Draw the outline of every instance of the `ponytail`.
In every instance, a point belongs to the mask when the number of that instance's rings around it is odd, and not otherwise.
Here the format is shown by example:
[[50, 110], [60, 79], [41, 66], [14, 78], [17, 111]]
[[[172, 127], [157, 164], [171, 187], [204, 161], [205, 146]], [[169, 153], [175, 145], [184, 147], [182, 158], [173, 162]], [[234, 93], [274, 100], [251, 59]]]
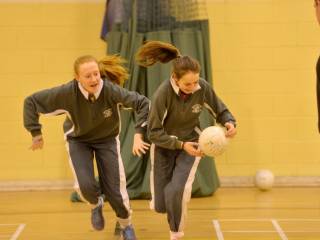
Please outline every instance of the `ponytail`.
[[180, 56], [180, 53], [178, 49], [174, 46], [168, 43], [166, 43], [159, 41], [148, 41], [139, 49], [136, 55], [136, 59], [139, 64], [140, 65], [146, 67], [150, 66], [158, 62], [165, 63], [166, 63]]
[[183, 56], [180, 53], [179, 49], [172, 45], [173, 44], [166, 43], [159, 41], [149, 41], [144, 44], [138, 51], [136, 55], [136, 60], [139, 65], [146, 67], [150, 66], [158, 62], [165, 63], [169, 62], [169, 61], [173, 60], [173, 66], [172, 73], [179, 79], [188, 72], [199, 73], [201, 68], [199, 62], [195, 59], [187, 55]]
[[128, 79], [129, 75], [127, 69], [122, 66], [122, 64], [126, 61], [117, 55], [107, 55], [97, 62], [99, 67], [101, 78], [106, 78], [112, 82], [121, 86], [123, 86], [124, 82]]

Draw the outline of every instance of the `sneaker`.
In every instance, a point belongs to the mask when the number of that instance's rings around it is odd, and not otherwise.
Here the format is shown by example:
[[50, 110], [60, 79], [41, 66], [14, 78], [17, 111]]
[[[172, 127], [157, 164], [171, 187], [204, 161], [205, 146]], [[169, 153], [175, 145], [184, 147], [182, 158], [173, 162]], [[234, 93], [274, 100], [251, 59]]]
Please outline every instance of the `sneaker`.
[[127, 228], [121, 229], [121, 234], [123, 238], [123, 240], [137, 240], [134, 229], [132, 225], [128, 225], [130, 226], [125, 227]]
[[71, 193], [70, 197], [70, 201], [73, 202], [83, 202], [83, 201], [80, 196], [76, 191], [75, 191]]
[[91, 210], [91, 221], [92, 225], [95, 230], [100, 231], [104, 229], [105, 221], [104, 222], [103, 211], [103, 198], [101, 197], [100, 196], [98, 202], [97, 207]]
[[121, 235], [122, 231], [121, 227], [118, 221], [117, 221], [115, 226], [114, 233], [114, 240], [119, 240], [121, 239]]

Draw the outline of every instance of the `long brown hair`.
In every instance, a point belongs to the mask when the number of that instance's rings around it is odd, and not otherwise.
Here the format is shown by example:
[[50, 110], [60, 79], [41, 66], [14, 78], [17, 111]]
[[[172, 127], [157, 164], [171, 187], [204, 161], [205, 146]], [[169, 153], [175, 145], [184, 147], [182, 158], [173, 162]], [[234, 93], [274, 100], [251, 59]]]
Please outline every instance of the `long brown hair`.
[[138, 63], [142, 66], [147, 67], [152, 65], [158, 62], [165, 63], [169, 62], [169, 61], [173, 60], [173, 68], [172, 73], [179, 79], [188, 72], [199, 73], [201, 68], [199, 62], [195, 59], [189, 56], [185, 55], [185, 56], [181, 55], [179, 49], [174, 46], [174, 45], [167, 43], [159, 41], [148, 41], [139, 49], [136, 55], [136, 59]]
[[121, 86], [123, 86], [124, 82], [128, 79], [129, 75], [127, 70], [124, 66], [123, 68], [123, 63], [125, 63], [124, 59], [117, 55], [107, 55], [101, 59], [98, 63], [99, 68], [102, 79], [103, 78], [107, 77], [110, 81], [117, 84]]
[[123, 83], [128, 79], [129, 75], [127, 70], [122, 64], [126, 61], [117, 55], [107, 55], [100, 60], [99, 61], [94, 57], [90, 55], [85, 55], [76, 59], [74, 63], [74, 70], [75, 74], [78, 74], [80, 65], [81, 65], [88, 62], [96, 62], [99, 68], [99, 73], [100, 71], [101, 78], [106, 78], [110, 81], [123, 87]]

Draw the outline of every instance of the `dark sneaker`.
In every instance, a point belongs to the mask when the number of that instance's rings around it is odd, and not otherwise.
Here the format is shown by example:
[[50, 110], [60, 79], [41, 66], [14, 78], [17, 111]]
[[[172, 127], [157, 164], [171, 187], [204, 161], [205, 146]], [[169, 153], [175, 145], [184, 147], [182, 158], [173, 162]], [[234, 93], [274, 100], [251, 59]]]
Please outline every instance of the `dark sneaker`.
[[114, 233], [114, 238], [112, 239], [117, 240], [121, 240], [122, 238], [121, 233], [122, 235], [122, 230], [120, 225], [118, 221], [117, 221], [115, 226]]
[[123, 238], [123, 240], [137, 240], [134, 229], [132, 225], [128, 225], [130, 226], [125, 227], [127, 228], [121, 229], [121, 233]]
[[91, 221], [92, 225], [95, 230], [100, 231], [104, 229], [105, 221], [104, 222], [103, 211], [103, 198], [101, 197], [99, 197], [98, 204], [95, 208], [91, 210]]
[[71, 193], [70, 197], [70, 201], [73, 202], [83, 202], [83, 201], [80, 196], [76, 191], [75, 191]]

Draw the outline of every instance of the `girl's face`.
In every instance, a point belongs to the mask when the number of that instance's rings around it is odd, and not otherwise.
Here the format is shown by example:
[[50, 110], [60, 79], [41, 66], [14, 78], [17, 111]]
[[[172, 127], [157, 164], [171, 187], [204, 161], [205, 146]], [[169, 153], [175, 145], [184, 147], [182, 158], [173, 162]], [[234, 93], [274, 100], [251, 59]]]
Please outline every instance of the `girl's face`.
[[174, 79], [177, 85], [181, 91], [187, 94], [190, 94], [194, 92], [198, 86], [199, 84], [199, 73], [195, 73], [190, 71], [185, 74], [179, 79], [177, 79], [175, 75], [173, 75], [173, 79]]
[[80, 65], [78, 71], [78, 72], [75, 77], [75, 78], [82, 86], [87, 92], [93, 94], [98, 91], [100, 79], [101, 79], [100, 74], [99, 68], [97, 63], [93, 61], [89, 62], [87, 62]]

